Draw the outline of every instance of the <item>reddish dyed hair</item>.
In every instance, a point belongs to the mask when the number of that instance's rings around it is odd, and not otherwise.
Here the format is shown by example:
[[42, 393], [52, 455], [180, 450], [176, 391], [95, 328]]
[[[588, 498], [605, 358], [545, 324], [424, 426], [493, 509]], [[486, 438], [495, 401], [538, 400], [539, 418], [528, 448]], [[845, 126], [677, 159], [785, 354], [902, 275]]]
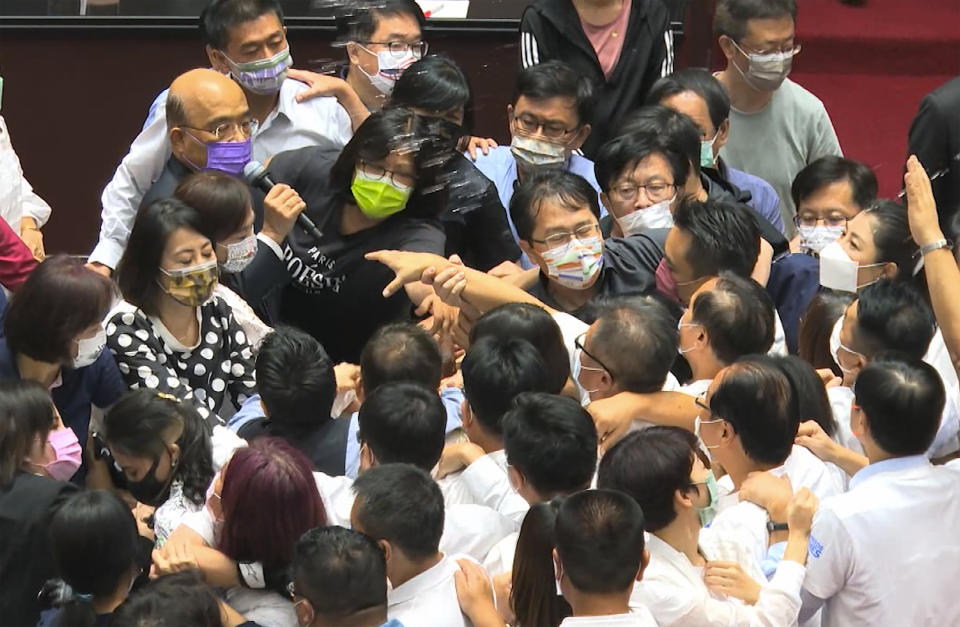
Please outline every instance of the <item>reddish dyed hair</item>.
[[244, 562], [260, 562], [266, 567], [286, 566], [292, 561], [295, 544], [302, 534], [315, 527], [326, 525], [325, 510], [312, 474], [312, 468], [308, 459], [284, 440], [277, 438], [258, 438], [245, 447], [238, 449], [231, 458], [224, 473], [221, 501], [224, 520], [219, 547], [221, 551], [234, 560]]

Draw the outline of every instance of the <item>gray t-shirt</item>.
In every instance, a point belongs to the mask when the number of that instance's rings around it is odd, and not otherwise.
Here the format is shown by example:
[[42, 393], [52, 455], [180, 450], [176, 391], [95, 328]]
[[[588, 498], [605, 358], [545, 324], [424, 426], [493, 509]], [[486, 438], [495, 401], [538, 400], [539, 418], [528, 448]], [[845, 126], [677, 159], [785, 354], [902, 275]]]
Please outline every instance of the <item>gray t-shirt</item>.
[[826, 155], [843, 155], [833, 126], [821, 100], [799, 85], [787, 79], [774, 94], [769, 104], [757, 113], [746, 113], [730, 108], [730, 138], [719, 153], [728, 165], [764, 179], [771, 184], [780, 197], [780, 209], [788, 237], [792, 237], [796, 231], [793, 220], [796, 210], [790, 192], [793, 179], [806, 165]]

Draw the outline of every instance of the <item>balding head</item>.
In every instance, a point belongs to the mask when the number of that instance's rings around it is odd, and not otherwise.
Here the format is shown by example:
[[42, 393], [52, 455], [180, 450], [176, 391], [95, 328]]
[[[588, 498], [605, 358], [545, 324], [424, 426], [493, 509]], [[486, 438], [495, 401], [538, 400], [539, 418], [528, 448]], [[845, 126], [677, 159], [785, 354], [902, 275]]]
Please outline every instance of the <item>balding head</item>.
[[[239, 130], [240, 124], [250, 117], [249, 109], [243, 90], [231, 79], [225, 75], [210, 69], [193, 69], [177, 77], [170, 86], [166, 104], [166, 119], [173, 153], [178, 160], [196, 169], [206, 164], [206, 152], [205, 143], [215, 141], [241, 141], [247, 138]], [[227, 132], [221, 132], [219, 139], [214, 130], [225, 124], [230, 128]]]

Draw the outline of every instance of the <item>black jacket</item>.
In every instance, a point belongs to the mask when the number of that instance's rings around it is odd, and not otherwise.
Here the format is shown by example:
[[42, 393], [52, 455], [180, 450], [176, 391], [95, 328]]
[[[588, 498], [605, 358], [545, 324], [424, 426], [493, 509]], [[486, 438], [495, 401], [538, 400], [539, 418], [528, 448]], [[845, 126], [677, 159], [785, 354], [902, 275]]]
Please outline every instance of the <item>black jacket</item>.
[[931, 182], [937, 206], [941, 227], [948, 237], [958, 237], [957, 229], [951, 228], [951, 221], [960, 211], [960, 76], [946, 83], [924, 97], [909, 130], [908, 155], [915, 154], [930, 175], [947, 168], [946, 173]]
[[666, 8], [661, 0], [632, 0], [631, 12], [620, 57], [609, 80], [605, 77], [595, 52], [581, 26], [579, 16], [570, 0], [538, 0], [525, 10], [521, 23], [521, 67], [525, 68], [549, 60], [560, 60], [570, 65], [593, 82], [595, 89], [595, 99], [591, 118], [592, 132], [582, 147], [583, 154], [592, 159], [604, 142], [615, 134], [625, 116], [643, 105], [648, 92], [656, 80], [673, 72], [673, 42]]

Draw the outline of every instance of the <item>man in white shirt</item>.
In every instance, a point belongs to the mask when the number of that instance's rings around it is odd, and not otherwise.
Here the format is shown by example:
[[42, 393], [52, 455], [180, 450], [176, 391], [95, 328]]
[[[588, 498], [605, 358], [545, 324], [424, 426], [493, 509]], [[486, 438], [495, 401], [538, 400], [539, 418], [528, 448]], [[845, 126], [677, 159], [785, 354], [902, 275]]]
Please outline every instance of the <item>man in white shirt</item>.
[[[917, 359], [923, 359], [935, 335], [935, 318], [931, 308], [917, 290], [904, 283], [887, 279], [882, 279], [863, 289], [835, 327], [830, 340], [832, 357], [843, 373], [843, 389], [829, 391], [844, 444], [857, 452], [863, 452], [853, 436], [850, 409], [853, 399], [852, 389], [861, 371], [878, 355], [886, 351], [896, 351]], [[947, 387], [946, 399], [938, 431], [926, 454], [930, 459], [941, 459], [959, 450], [960, 409], [955, 388]]]
[[51, 216], [51, 208], [34, 190], [25, 177], [18, 156], [14, 150], [4, 117], [0, 116], [0, 217], [5, 220], [12, 230], [20, 236], [37, 259], [42, 259], [44, 255], [42, 234], [40, 230]]
[[641, 581], [650, 556], [645, 549], [643, 512], [638, 504], [625, 493], [609, 490], [589, 490], [569, 496], [558, 510], [555, 526], [556, 547], [553, 552], [554, 566], [560, 591], [572, 610], [572, 616], [563, 620], [561, 627], [590, 626], [621, 627], [655, 627], [657, 623], [645, 607], [631, 607], [629, 602], [635, 582]]
[[[808, 492], [797, 496], [790, 516], [783, 514], [783, 520], [789, 520], [788, 549], [769, 585], [747, 542], [734, 530], [722, 535], [706, 525], [710, 522], [716, 507], [717, 493], [715, 479], [699, 457], [697, 440], [690, 432], [672, 427], [654, 427], [627, 436], [605, 455], [598, 471], [598, 487], [622, 491], [635, 499], [644, 512], [650, 558], [643, 580], [635, 584], [630, 607], [647, 607], [662, 627], [678, 626], [691, 627], [718, 625], [794, 625], [800, 608], [800, 594], [815, 500]], [[726, 575], [735, 571], [752, 580], [752, 586], [728, 587]], [[751, 605], [738, 595], [750, 596]]]
[[855, 385], [856, 401], [851, 417], [852, 429], [861, 442], [870, 464], [852, 477], [849, 492], [823, 502], [813, 526], [801, 617], [802, 621], [824, 606], [823, 625], [827, 627], [854, 625], [960, 625], [960, 607], [956, 602], [956, 583], [960, 575], [960, 546], [955, 535], [960, 521], [960, 476], [953, 467], [932, 466], [924, 455], [937, 433], [945, 397], [944, 386], [934, 369], [917, 358], [886, 357], [873, 360], [860, 372]]
[[[232, 78], [243, 90], [253, 119], [258, 123], [253, 132], [252, 159], [264, 162], [276, 153], [322, 143], [326, 140], [342, 146], [366, 116], [366, 109], [352, 90], [343, 89], [339, 96], [316, 99], [304, 104], [297, 103], [297, 96], [307, 85], [284, 78], [292, 63], [280, 6], [276, 0], [215, 0], [203, 13], [200, 19], [207, 55], [213, 69]], [[155, 113], [153, 118], [138, 136], [101, 197], [103, 207], [100, 240], [90, 256], [90, 263], [99, 271], [108, 274], [115, 268], [126, 246], [135, 215], [147, 191], [160, 176], [172, 151], [166, 117]], [[151, 109], [157, 112], [165, 111], [167, 96], [162, 93]], [[211, 140], [202, 130], [195, 132], [202, 136], [197, 142]]]
[[444, 504], [441, 492], [435, 481], [424, 471], [408, 464], [388, 464], [373, 468], [360, 475], [354, 483], [356, 498], [350, 517], [352, 528], [373, 538], [380, 544], [386, 559], [386, 574], [392, 586], [388, 593], [388, 616], [407, 625], [442, 625], [446, 627], [469, 626], [470, 622], [460, 611], [453, 575], [460, 570], [455, 558], [439, 551], [444, 519]]
[[807, 90], [786, 78], [791, 69], [793, 58], [801, 49], [795, 42], [795, 21], [797, 9], [795, 0], [724, 0], [718, 3], [714, 20], [714, 29], [727, 62], [726, 68], [716, 76], [730, 94], [730, 137], [718, 154], [730, 165], [770, 182], [779, 195], [781, 213], [789, 238], [797, 232], [793, 220], [796, 211], [792, 200], [791, 185], [794, 178], [805, 166], [826, 155], [842, 155], [835, 131], [822, 102]]
[[338, 526], [316, 527], [303, 535], [296, 545], [292, 568], [293, 585], [292, 592], [298, 623], [304, 627], [323, 627], [331, 625], [348, 625], [352, 627], [403, 627], [398, 623], [387, 623], [387, 579], [384, 553], [373, 539], [356, 531]]
[[[500, 478], [506, 477], [507, 463], [501, 423], [504, 415], [512, 408], [515, 397], [522, 392], [536, 392], [559, 393], [560, 389], [551, 389], [549, 376], [543, 359], [535, 347], [525, 340], [517, 338], [503, 339], [493, 336], [486, 336], [471, 344], [461, 364], [461, 371], [465, 396], [462, 406], [462, 427], [470, 441], [448, 444], [441, 459], [439, 473], [445, 473], [454, 468], [470, 467], [484, 457], [498, 468], [496, 475]], [[464, 472], [455, 472], [438, 480], [447, 504], [475, 502], [463, 478]], [[471, 472], [479, 472], [487, 464], [483, 462]]]

